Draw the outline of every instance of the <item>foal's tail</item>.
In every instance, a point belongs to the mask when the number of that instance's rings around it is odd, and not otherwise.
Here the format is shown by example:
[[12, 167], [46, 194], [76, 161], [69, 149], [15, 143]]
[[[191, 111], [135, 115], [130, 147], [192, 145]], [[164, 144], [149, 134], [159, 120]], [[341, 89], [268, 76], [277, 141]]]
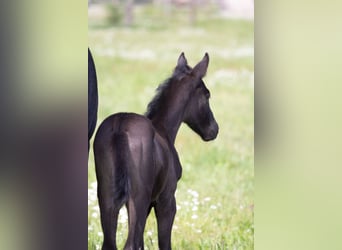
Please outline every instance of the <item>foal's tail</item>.
[[128, 191], [129, 187], [128, 180], [128, 169], [131, 159], [128, 138], [127, 134], [124, 132], [114, 133], [112, 140], [113, 145], [114, 163], [114, 188], [113, 186], [114, 202], [115, 206], [120, 208], [127, 202], [128, 198]]
[[128, 168], [131, 161], [131, 158], [127, 134], [123, 132], [118, 132], [108, 136], [108, 131], [99, 129], [94, 142], [94, 152], [96, 172], [98, 184], [98, 195], [100, 207], [112, 207], [118, 210], [128, 201]]

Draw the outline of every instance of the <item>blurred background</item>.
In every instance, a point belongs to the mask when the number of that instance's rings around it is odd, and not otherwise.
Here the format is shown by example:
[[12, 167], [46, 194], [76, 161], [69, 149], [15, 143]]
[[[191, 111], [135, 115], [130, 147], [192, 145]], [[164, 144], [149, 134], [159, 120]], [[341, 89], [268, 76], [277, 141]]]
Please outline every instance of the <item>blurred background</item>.
[[[98, 125], [109, 115], [118, 112], [134, 112], [143, 114], [158, 85], [171, 75], [180, 54], [184, 51], [190, 66], [195, 66], [208, 51], [210, 59], [207, 75], [204, 80], [211, 93], [211, 106], [220, 128], [219, 136], [215, 141], [206, 143], [185, 125], [181, 127], [176, 140], [176, 144], [183, 167], [183, 176], [179, 182], [176, 196], [177, 202], [177, 213], [173, 230], [173, 249], [253, 249], [254, 245], [254, 58], [254, 1], [225, 1], [185, 0], [147, 1], [88, 1], [88, 40], [96, 65], [99, 93], [99, 110]], [[96, 194], [96, 182], [92, 149], [89, 158], [88, 185], [88, 249], [100, 249], [102, 242], [102, 233]], [[153, 211], [145, 229], [145, 249], [158, 249], [156, 224]], [[117, 238], [119, 248], [123, 247], [127, 234], [127, 215], [124, 208], [120, 214]]]
[[[158, 15], [163, 18], [159, 19], [162, 23], [173, 22], [174, 13], [181, 12], [186, 12], [185, 16], [188, 20], [189, 24], [196, 24], [198, 14], [208, 13], [211, 9], [211, 14], [217, 17], [236, 18], [252, 20], [254, 17], [254, 1], [250, 0], [242, 0], [238, 1], [230, 0], [129, 0], [125, 1], [121, 0], [88, 0], [88, 15], [90, 25], [98, 24], [103, 26], [106, 22], [102, 19], [106, 18], [108, 25], [114, 25], [123, 24], [127, 26], [131, 26], [141, 22], [145, 19], [152, 21], [153, 14]], [[145, 16], [143, 16], [143, 20], [139, 19], [139, 13], [141, 9], [145, 9]], [[138, 20], [134, 19], [138, 16]]]
[[[342, 48], [341, 23], [341, 1], [303, 1], [259, 0], [255, 6], [255, 27], [252, 19], [233, 17], [231, 4], [224, 9], [215, 2], [197, 6], [195, 22], [190, 22], [190, 7], [150, 7], [154, 4], [134, 4], [132, 25], [124, 24], [124, 5], [115, 11], [123, 13], [117, 24], [108, 24], [106, 7], [99, 6], [99, 14], [90, 14], [96, 9], [83, 0], [45, 1], [41, 0], [23, 1], [11, 0], [1, 6], [0, 24], [1, 36], [0, 56], [1, 89], [0, 222], [0, 249], [92, 249], [100, 246], [101, 237], [96, 201], [93, 158], [87, 169], [87, 127], [86, 48], [90, 46], [98, 65], [100, 90], [100, 121], [111, 113], [124, 110], [143, 112], [157, 85], [171, 73], [181, 50], [186, 53], [190, 65], [195, 65], [207, 50], [211, 58], [208, 74], [205, 80], [212, 93], [211, 105], [221, 126], [220, 134], [216, 141], [205, 143], [186, 127], [181, 128], [177, 143], [185, 173], [179, 184], [177, 198], [179, 207], [173, 235], [176, 249], [251, 249], [253, 224], [252, 213], [247, 205], [253, 204], [253, 191], [255, 187], [255, 228], [254, 248], [264, 250], [342, 249], [341, 196], [341, 69]], [[253, 127], [251, 107], [253, 91], [255, 100], [255, 186], [253, 184], [251, 142]], [[155, 246], [155, 232], [152, 220], [146, 234], [150, 249]], [[250, 84], [254, 71], [256, 88]], [[120, 224], [125, 225], [126, 218], [123, 213]], [[139, 95], [132, 95], [138, 86]]]

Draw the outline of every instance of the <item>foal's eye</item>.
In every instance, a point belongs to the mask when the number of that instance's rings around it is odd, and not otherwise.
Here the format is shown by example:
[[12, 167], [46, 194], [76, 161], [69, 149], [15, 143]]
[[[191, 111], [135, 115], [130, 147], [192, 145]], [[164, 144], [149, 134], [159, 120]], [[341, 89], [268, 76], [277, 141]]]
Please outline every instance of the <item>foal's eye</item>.
[[209, 99], [210, 98], [210, 94], [209, 90], [206, 94], [206, 98]]

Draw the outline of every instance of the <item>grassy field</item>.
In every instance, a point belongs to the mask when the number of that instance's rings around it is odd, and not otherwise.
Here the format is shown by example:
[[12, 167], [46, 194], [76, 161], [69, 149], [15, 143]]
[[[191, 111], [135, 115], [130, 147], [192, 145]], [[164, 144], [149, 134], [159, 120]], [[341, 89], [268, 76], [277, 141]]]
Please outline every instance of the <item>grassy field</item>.
[[[188, 25], [186, 11], [180, 11], [171, 17], [162, 18], [162, 12], [149, 7], [140, 7], [136, 12], [135, 26], [128, 28], [118, 26], [114, 27], [101, 23], [98, 18], [89, 19], [89, 45], [92, 50], [97, 69], [99, 88], [99, 111], [98, 124], [110, 114], [121, 111], [144, 113], [148, 103], [153, 97], [157, 86], [170, 75], [176, 64], [179, 54], [184, 51], [190, 65], [195, 65], [207, 51], [211, 57], [207, 75], [204, 80], [211, 92], [211, 106], [220, 127], [219, 137], [214, 141], [206, 143], [185, 125], [181, 127], [175, 144], [183, 166], [183, 176], [179, 182], [176, 195], [178, 208], [173, 229], [172, 240], [173, 249], [253, 249], [254, 241], [254, 98], [254, 25], [252, 21], [226, 20], [215, 17], [215, 10], [204, 11], [199, 14], [197, 23], [193, 26]], [[88, 230], [88, 249], [100, 249], [102, 242], [102, 235], [96, 193], [96, 182], [92, 150], [89, 157]], [[158, 249], [156, 222], [152, 211], [145, 230], [145, 249]], [[119, 248], [123, 247], [127, 232], [127, 216], [124, 209], [121, 209], [117, 238]]]

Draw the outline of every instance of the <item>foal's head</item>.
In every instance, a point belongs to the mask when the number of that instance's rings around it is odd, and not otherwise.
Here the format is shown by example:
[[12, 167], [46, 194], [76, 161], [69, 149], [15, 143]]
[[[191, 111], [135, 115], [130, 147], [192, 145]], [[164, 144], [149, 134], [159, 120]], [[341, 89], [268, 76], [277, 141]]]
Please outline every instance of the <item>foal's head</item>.
[[183, 52], [179, 57], [177, 65], [175, 69], [174, 76], [179, 74], [181, 81], [189, 86], [190, 92], [189, 99], [185, 109], [183, 120], [191, 129], [201, 136], [202, 140], [209, 141], [215, 139], [218, 133], [219, 128], [217, 123], [212, 112], [209, 104], [210, 92], [206, 87], [202, 79], [206, 74], [209, 62], [209, 57], [207, 53], [205, 55], [203, 59], [192, 69], [188, 64]]

